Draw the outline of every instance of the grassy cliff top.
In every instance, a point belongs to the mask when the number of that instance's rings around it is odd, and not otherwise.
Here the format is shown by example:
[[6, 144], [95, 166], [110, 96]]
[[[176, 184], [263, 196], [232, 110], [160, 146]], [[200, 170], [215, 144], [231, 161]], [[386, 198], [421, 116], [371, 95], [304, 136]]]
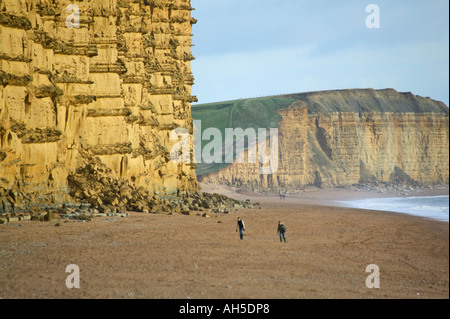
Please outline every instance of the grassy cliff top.
[[346, 90], [340, 90], [303, 93], [292, 95], [307, 103], [309, 114], [316, 114], [336, 112], [353, 112], [357, 113], [376, 112], [411, 113], [441, 113], [448, 114], [449, 110], [445, 104], [427, 97], [423, 97], [415, 95], [410, 92], [398, 92], [393, 89], [373, 90], [375, 89], [350, 89]]
[[[222, 122], [224, 117], [230, 117], [227, 125], [239, 120], [229, 116], [238, 115], [234, 112], [244, 109], [246, 113], [250, 116], [249, 120], [254, 120], [266, 123], [274, 119], [268, 114], [272, 114], [277, 110], [289, 107], [294, 101], [301, 100], [307, 103], [308, 107], [308, 113], [313, 114], [325, 114], [337, 112], [354, 112], [358, 113], [375, 112], [416, 113], [432, 113], [449, 114], [449, 108], [442, 102], [437, 101], [427, 97], [423, 97], [415, 95], [410, 92], [398, 92], [393, 89], [373, 90], [375, 89], [348, 89], [344, 90], [334, 90], [309, 92], [275, 96], [234, 100], [228, 101], [193, 105], [192, 110], [194, 115], [199, 115], [198, 119], [202, 119], [206, 115], [205, 120], [215, 116], [218, 121]], [[218, 114], [208, 114], [215, 110]]]

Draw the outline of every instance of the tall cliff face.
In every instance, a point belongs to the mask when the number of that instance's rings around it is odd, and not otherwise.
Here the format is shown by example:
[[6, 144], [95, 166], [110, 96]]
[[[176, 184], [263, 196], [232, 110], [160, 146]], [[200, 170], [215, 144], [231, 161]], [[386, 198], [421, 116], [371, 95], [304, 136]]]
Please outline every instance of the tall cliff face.
[[282, 119], [279, 125], [279, 155], [278, 169], [273, 175], [260, 175], [259, 164], [235, 163], [219, 171], [204, 175], [200, 177], [203, 182], [219, 183], [248, 188], [264, 189], [273, 188], [296, 190], [309, 185], [315, 185], [321, 187], [330, 187], [369, 183], [384, 182], [399, 184], [414, 183], [425, 185], [430, 184], [449, 183], [449, 124], [448, 109], [443, 103], [405, 93], [399, 93], [393, 90], [345, 90], [341, 91], [315, 92], [296, 96], [298, 100], [288, 108], [277, 110]]
[[[85, 167], [91, 159], [99, 160], [103, 168], [95, 171], [97, 175], [107, 171], [110, 176], [130, 181], [133, 185], [161, 194], [195, 191], [198, 187], [194, 168], [187, 164], [176, 164], [171, 161], [169, 152], [175, 141], [170, 141], [170, 131], [176, 127], [185, 127], [192, 133], [192, 122], [190, 104], [196, 98], [191, 96], [192, 77], [190, 63], [193, 58], [190, 52], [192, 23], [190, 0], [133, 0], [127, 1], [107, 0], [70, 1], [64, 0], [0, 0], [0, 188], [13, 191], [20, 200], [31, 199], [37, 202], [69, 201], [69, 177]], [[66, 18], [75, 12], [72, 3], [77, 4], [79, 11], [79, 25], [70, 28]], [[78, 22], [69, 17], [70, 23]]]

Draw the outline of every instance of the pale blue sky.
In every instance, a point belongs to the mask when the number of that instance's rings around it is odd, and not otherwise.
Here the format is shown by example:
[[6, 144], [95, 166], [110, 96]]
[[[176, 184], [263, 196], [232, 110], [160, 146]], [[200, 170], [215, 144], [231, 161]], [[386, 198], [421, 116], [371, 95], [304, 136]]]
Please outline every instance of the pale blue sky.
[[[192, 93], [199, 98], [199, 103], [204, 103], [250, 97], [321, 90], [355, 88], [390, 88], [432, 98], [449, 104], [449, 0], [314, 0], [191, 0], [191, 4], [196, 10], [191, 13], [199, 21], [193, 28], [193, 53], [196, 58], [191, 65], [196, 80]], [[370, 29], [366, 28], [366, 7], [373, 3], [380, 7], [380, 29]]]

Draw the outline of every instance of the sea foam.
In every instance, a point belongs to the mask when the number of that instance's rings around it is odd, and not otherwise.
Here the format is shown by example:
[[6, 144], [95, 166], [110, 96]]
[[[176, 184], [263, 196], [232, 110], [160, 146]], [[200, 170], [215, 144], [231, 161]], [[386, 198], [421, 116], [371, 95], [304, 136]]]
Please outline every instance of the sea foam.
[[409, 197], [387, 198], [370, 198], [358, 200], [346, 201], [338, 201], [337, 203], [346, 207], [394, 212], [410, 214], [411, 215], [424, 217], [436, 220], [449, 222], [449, 195], [444, 196], [421, 196]]

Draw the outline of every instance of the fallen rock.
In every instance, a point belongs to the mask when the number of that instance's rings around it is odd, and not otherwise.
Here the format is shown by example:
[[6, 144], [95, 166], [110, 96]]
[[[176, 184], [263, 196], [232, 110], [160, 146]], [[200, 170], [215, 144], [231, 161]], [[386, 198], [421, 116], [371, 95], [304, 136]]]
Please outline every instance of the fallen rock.
[[8, 218], [7, 216], [7, 221], [10, 222], [19, 221], [19, 217], [15, 216], [9, 216]]
[[54, 212], [47, 212], [47, 213], [44, 217], [44, 221], [48, 221], [50, 222], [55, 221], [59, 221], [60, 219], [59, 214], [58, 214]]

